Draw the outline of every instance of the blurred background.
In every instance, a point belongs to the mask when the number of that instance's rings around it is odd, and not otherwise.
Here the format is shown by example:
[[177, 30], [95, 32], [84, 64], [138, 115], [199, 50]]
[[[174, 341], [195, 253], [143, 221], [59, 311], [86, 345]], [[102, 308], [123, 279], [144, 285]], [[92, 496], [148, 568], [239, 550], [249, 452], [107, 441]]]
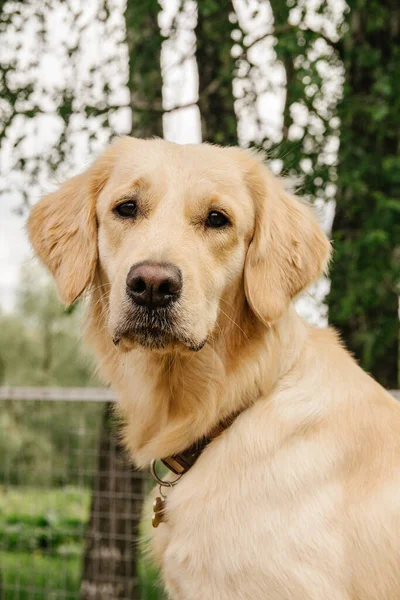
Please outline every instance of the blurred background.
[[23, 229], [30, 206], [64, 179], [84, 169], [115, 135], [160, 136], [177, 143], [208, 142], [264, 149], [274, 172], [291, 178], [299, 194], [313, 203], [335, 247], [329, 280], [324, 277], [296, 302], [300, 314], [317, 326], [335, 325], [361, 365], [388, 389], [399, 389], [400, 159], [400, 4], [395, 0], [141, 0], [0, 0], [0, 599], [162, 599], [157, 574], [143, 560], [137, 544], [138, 532], [145, 536], [148, 522], [139, 523], [143, 499], [150, 484], [146, 475], [133, 471], [118, 443], [112, 411], [113, 393], [101, 386], [79, 340], [83, 305], [66, 310], [60, 305], [49, 277], [34, 260]]

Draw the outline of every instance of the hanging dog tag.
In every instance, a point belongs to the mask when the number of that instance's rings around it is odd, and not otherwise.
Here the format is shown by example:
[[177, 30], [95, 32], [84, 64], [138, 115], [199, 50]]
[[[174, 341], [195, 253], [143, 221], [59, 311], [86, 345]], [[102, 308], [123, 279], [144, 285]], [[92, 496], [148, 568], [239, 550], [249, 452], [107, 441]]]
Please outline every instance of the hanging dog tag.
[[165, 504], [166, 496], [163, 492], [163, 487], [171, 489], [173, 486], [177, 484], [180, 479], [182, 475], [180, 474], [177, 479], [173, 481], [165, 480], [160, 479], [157, 474], [155, 468], [156, 460], [152, 460], [150, 467], [150, 471], [153, 478], [159, 485], [159, 492], [160, 496], [156, 497], [153, 503], [153, 512], [152, 523], [153, 527], [157, 528], [161, 522], [165, 522]]
[[154, 528], [157, 528], [161, 522], [163, 522], [164, 518], [165, 502], [161, 497], [158, 497], [154, 500], [153, 505], [153, 511], [152, 524]]

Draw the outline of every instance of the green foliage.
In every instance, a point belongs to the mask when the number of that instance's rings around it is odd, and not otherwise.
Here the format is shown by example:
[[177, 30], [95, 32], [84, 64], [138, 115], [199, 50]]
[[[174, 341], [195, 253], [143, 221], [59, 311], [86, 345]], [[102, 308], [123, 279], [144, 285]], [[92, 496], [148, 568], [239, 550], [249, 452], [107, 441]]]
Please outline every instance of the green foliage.
[[[32, 598], [32, 589], [36, 590], [35, 599], [46, 600], [57, 597], [61, 594], [65, 597], [75, 600], [78, 596], [81, 577], [83, 550], [83, 537], [82, 533], [88, 522], [90, 506], [90, 493], [88, 489], [69, 486], [61, 489], [8, 487], [0, 488], [0, 571], [3, 575], [2, 584], [2, 598], [11, 600], [15, 598], [13, 585], [19, 588], [19, 599]], [[158, 587], [158, 572], [142, 559], [138, 564], [139, 596], [142, 600], [160, 600], [163, 596]]]
[[[0, 551], [0, 570], [3, 574], [2, 585], [2, 600], [31, 600], [55, 600], [59, 598], [66, 600], [78, 600], [80, 587], [82, 563], [80, 556], [54, 556], [39, 552], [30, 553], [20, 552], [6, 552]], [[138, 599], [143, 600], [161, 600], [165, 597], [161, 590], [158, 578], [158, 573], [153, 569], [147, 568], [143, 562], [138, 565]]]
[[[0, 482], [11, 483], [63, 485], [83, 480], [89, 482], [90, 474], [95, 468], [93, 450], [97, 445], [103, 405], [95, 403], [42, 402], [38, 400], [23, 402], [3, 401], [0, 413], [0, 430], [7, 434], [0, 436]], [[31, 265], [22, 269], [16, 308], [14, 314], [0, 315], [0, 355], [3, 368], [3, 385], [25, 385], [84, 386], [95, 383], [89, 359], [83, 355], [78, 335], [82, 316], [80, 306], [68, 315], [59, 302], [53, 285], [43, 271]], [[88, 464], [80, 464], [84, 456]]]
[[66, 487], [59, 489], [48, 489], [45, 496], [42, 489], [34, 488], [15, 488], [11, 487], [0, 491], [0, 547], [8, 551], [29, 552], [35, 551], [48, 552], [62, 556], [79, 555], [82, 551], [82, 542], [84, 530], [88, 519], [90, 504], [90, 497], [88, 490], [70, 487]]
[[368, 3], [368, 10], [362, 0], [353, 0], [349, 3], [348, 29], [338, 46], [339, 55], [344, 64], [346, 76], [343, 99], [337, 108], [341, 124], [341, 142], [339, 154], [338, 185], [333, 236], [335, 252], [331, 274], [332, 282], [329, 299], [330, 321], [339, 328], [347, 344], [364, 367], [386, 386], [394, 388], [400, 384], [398, 370], [398, 347], [399, 325], [397, 312], [400, 280], [400, 157], [400, 81], [399, 77], [400, 51], [399, 31], [392, 24], [400, 22], [400, 9], [398, 3], [374, 0]]
[[[285, 80], [282, 138], [277, 143], [269, 137], [255, 142], [266, 149], [272, 159], [277, 159], [282, 171], [298, 182], [299, 191], [318, 206], [336, 199], [336, 215], [333, 231], [334, 253], [331, 288], [329, 299], [329, 321], [338, 327], [346, 344], [365, 368], [387, 387], [395, 387], [399, 384], [398, 349], [399, 330], [397, 309], [400, 277], [400, 221], [399, 216], [400, 174], [400, 93], [398, 72], [400, 61], [400, 43], [399, 34], [400, 10], [397, 2], [375, 0], [367, 4], [362, 0], [351, 0], [343, 16], [335, 15], [335, 3], [330, 0], [311, 3], [306, 0], [271, 1], [275, 29], [268, 37], [275, 36], [274, 48], [276, 61], [282, 66]], [[256, 68], [242, 42], [241, 61], [249, 63], [250, 71]], [[340, 150], [337, 156], [340, 134]]]
[[[79, 593], [81, 566], [81, 560], [77, 557], [50, 556], [39, 552], [32, 553], [16, 552], [9, 553], [0, 551], [0, 569], [3, 574], [2, 583], [2, 600], [15, 600], [16, 596], [20, 600], [31, 600], [33, 596], [36, 600], [48, 600], [62, 597], [66, 600], [76, 600]], [[31, 590], [35, 590], [34, 596]]]
[[43, 271], [33, 265], [21, 269], [20, 281], [15, 311], [11, 314], [0, 314], [0, 356], [2, 367], [2, 384], [13, 385], [51, 385], [82, 386], [94, 384], [93, 367], [88, 357], [83, 352], [79, 338], [83, 310], [79, 307], [69, 315], [59, 301], [53, 284]]
[[4, 598], [14, 598], [13, 585], [22, 588], [19, 598], [29, 598], [32, 588], [42, 591], [40, 597], [46, 599], [63, 590], [75, 599], [80, 583], [81, 557], [83, 548], [82, 539], [82, 531], [87, 522], [89, 510], [90, 496], [87, 490], [70, 487], [60, 489], [0, 487], [0, 569], [3, 575], [2, 588]]
[[96, 468], [96, 456], [94, 451], [97, 447], [104, 405], [100, 403], [38, 401], [3, 401], [0, 416], [0, 430], [6, 433], [0, 437], [0, 454], [2, 458], [0, 465], [0, 482], [6, 484], [61, 486], [71, 483], [84, 483], [88, 485]]
[[[269, 139], [263, 140], [262, 145], [268, 152], [270, 157], [282, 161], [282, 171], [298, 182], [302, 194], [310, 200], [330, 201], [334, 193], [333, 183], [336, 179], [335, 156], [334, 149], [338, 139], [339, 122], [335, 117], [337, 104], [341, 91], [342, 66], [335, 51], [333, 39], [340, 37], [343, 22], [339, 19], [333, 20], [334, 29], [329, 38], [324, 34], [324, 27], [317, 24], [310, 26], [315, 20], [315, 10], [306, 2], [282, 2], [278, 0], [270, 0], [274, 18], [275, 52], [276, 58], [283, 68], [286, 81], [282, 136], [278, 143], [274, 143]], [[331, 5], [330, 0], [324, 0], [318, 3], [318, 11], [327, 21], [330, 17]], [[331, 84], [336, 80], [336, 85]]]

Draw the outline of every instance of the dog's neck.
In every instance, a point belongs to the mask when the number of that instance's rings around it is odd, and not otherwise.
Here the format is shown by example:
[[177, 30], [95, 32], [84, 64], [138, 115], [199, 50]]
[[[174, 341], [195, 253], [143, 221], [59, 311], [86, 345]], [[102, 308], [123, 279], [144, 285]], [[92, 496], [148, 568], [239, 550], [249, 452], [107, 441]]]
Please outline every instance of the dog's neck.
[[102, 369], [117, 392], [119, 400], [117, 408], [124, 423], [124, 442], [137, 466], [147, 466], [151, 460], [165, 457], [182, 451], [207, 434], [222, 420], [245, 409], [260, 398], [266, 398], [279, 380], [291, 369], [297, 359], [306, 336], [306, 327], [291, 307], [278, 323], [268, 327], [259, 322], [250, 311], [243, 296], [237, 298], [230, 311], [221, 312], [215, 334], [200, 352], [188, 354], [173, 352], [162, 354], [143, 349], [123, 353], [114, 346], [105, 326], [106, 308], [101, 300], [102, 290], [98, 287], [92, 297], [87, 329], [89, 341], [96, 350]]

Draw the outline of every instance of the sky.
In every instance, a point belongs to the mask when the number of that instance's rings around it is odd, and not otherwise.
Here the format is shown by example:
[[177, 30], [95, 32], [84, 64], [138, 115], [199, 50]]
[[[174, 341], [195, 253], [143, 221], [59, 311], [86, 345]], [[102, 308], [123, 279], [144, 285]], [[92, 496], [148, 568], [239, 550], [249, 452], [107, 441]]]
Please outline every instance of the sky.
[[[0, 306], [9, 312], [13, 308], [21, 266], [34, 261], [25, 230], [26, 215], [22, 217], [16, 214], [15, 209], [18, 205], [18, 194], [12, 190], [22, 183], [12, 178], [12, 144], [6, 144], [0, 156], [0, 169], [11, 191], [0, 197]], [[83, 14], [90, 26], [86, 27], [79, 67], [79, 77], [84, 84], [85, 77], [92, 77], [90, 68], [99, 66], [108, 56], [115, 60], [108, 73], [99, 68], [96, 74], [111, 78], [115, 89], [114, 102], [120, 104], [126, 102], [128, 92], [124, 84], [126, 77], [126, 59], [124, 47], [118, 41], [119, 32], [123, 31], [123, 0], [113, 0], [114, 8], [108, 23], [103, 27], [97, 22], [98, 0], [87, 0]], [[74, 21], [69, 21], [61, 0], [54, 0], [52, 13], [47, 15], [49, 29], [48, 42], [45, 49], [37, 47], [35, 40], [37, 24], [32, 16], [24, 29], [22, 38], [12, 32], [8, 33], [7, 44], [0, 44], [0, 60], [3, 52], [10, 52], [22, 41], [22, 66], [31, 53], [38, 53], [37, 75], [43, 86], [52, 92], [72, 79], [74, 85], [76, 76], [61, 54], [61, 41], [74, 33]], [[198, 82], [196, 62], [193, 53], [195, 41], [194, 28], [196, 23], [195, 2], [188, 0], [179, 21], [177, 37], [174, 42], [166, 41], [163, 46], [161, 61], [163, 72], [163, 102], [166, 109], [182, 104], [196, 103]], [[268, 90], [260, 92], [258, 107], [263, 137], [267, 135], [272, 139], [278, 139], [282, 121], [282, 110], [284, 99], [284, 75], [275, 61], [272, 39], [268, 37], [252, 48], [252, 61], [259, 65], [260, 72], [271, 84]], [[272, 31], [271, 11], [268, 3], [257, 0], [235, 0], [235, 6], [246, 45]], [[55, 142], [59, 125], [50, 103], [48, 115], [35, 118], [35, 126], [18, 121], [10, 135], [15, 137], [22, 134], [27, 149], [37, 150], [38, 145], [46, 154]], [[164, 116], [164, 138], [179, 143], [196, 143], [201, 141], [200, 115], [197, 106], [174, 111]], [[322, 280], [312, 289], [314, 300], [309, 294], [299, 300], [300, 312], [314, 324], [326, 324], [326, 315], [321, 303], [329, 288], [328, 280]], [[87, 165], [93, 157], [88, 150], [87, 140], [77, 131], [74, 149], [74, 156], [64, 170], [66, 177], [79, 171], [78, 165]], [[259, 126], [250, 112], [242, 111], [238, 126], [239, 139], [243, 145], [256, 137]], [[30, 198], [33, 203], [57, 186], [57, 182], [44, 171]], [[167, 34], [178, 0], [164, 0], [160, 23], [161, 29]], [[116, 115], [114, 128], [122, 134], [129, 130], [129, 115], [123, 109]], [[333, 216], [333, 203], [324, 210], [324, 228], [329, 231]], [[343, 0], [335, 0], [338, 19], [343, 12]], [[104, 146], [100, 132], [98, 136], [97, 152]], [[234, 82], [234, 92], [240, 91], [241, 79]], [[311, 8], [318, 5], [318, 0], [307, 0]], [[334, 23], [327, 23], [326, 28], [333, 27], [330, 35], [334, 36]], [[262, 7], [255, 16], [253, 10], [255, 6]], [[182, 63], [180, 59], [183, 54], [189, 57]], [[334, 76], [330, 85], [336, 85]], [[82, 86], [82, 98], [86, 92]]]

